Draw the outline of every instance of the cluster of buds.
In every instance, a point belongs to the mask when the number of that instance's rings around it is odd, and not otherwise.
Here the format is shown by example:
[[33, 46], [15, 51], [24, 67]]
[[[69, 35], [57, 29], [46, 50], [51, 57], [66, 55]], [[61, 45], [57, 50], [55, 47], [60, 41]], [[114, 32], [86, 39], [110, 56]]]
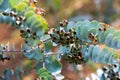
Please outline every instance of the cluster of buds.
[[1, 44], [0, 47], [0, 61], [4, 62], [6, 60], [10, 60], [10, 56], [8, 56], [7, 53], [5, 57], [4, 53], [6, 52], [10, 52], [8, 51], [9, 49], [9, 45], [8, 44], [4, 45]]
[[43, 54], [44, 50], [45, 46], [44, 48], [44, 43], [41, 39], [35, 46], [31, 46], [34, 44], [29, 44], [28, 42], [30, 41], [25, 40], [25, 44], [26, 44], [31, 47], [29, 48], [31, 49], [25, 50], [22, 51], [25, 53], [28, 51], [29, 52], [36, 49], [40, 49], [40, 53], [41, 51]]
[[102, 70], [105, 72], [103, 73], [106, 79], [109, 80], [120, 80], [120, 76], [119, 69], [120, 68], [118, 64], [114, 64], [112, 65], [108, 65], [108, 67], [102, 67]]
[[106, 31], [108, 27], [109, 28], [111, 26], [104, 23], [102, 24], [104, 28], [99, 28], [99, 31]]
[[65, 54], [66, 60], [67, 61], [70, 63], [75, 63], [76, 65], [79, 64], [86, 63], [86, 61], [82, 55], [82, 52], [80, 50], [82, 49], [78, 47], [79, 48], [77, 48], [73, 46], [72, 45], [70, 52], [70, 54], [69, 52], [66, 56]]
[[92, 41], [92, 44], [97, 44], [98, 40], [97, 39], [97, 35], [93, 34], [95, 33], [91, 33], [88, 35], [88, 39], [89, 37]]
[[31, 36], [32, 39], [36, 39], [37, 37], [37, 33], [36, 32], [32, 32], [29, 28], [24, 28], [26, 29], [21, 29], [20, 32], [20, 36], [23, 38], [30, 38]]
[[17, 13], [13, 11], [8, 12], [10, 13], [6, 12], [3, 12], [2, 15], [6, 16], [17, 17]]
[[19, 25], [19, 27], [22, 23], [23, 22], [27, 21], [25, 20], [27, 19], [23, 16], [19, 16], [17, 17], [16, 18], [16, 25]]
[[76, 33], [73, 29], [69, 29], [69, 30], [67, 33], [64, 29], [60, 30], [52, 29], [52, 33], [51, 31], [50, 35], [53, 41], [54, 42], [58, 44], [60, 43], [61, 45], [69, 47], [71, 43], [72, 44], [74, 43], [78, 44], [79, 42], [79, 40], [77, 36], [76, 37]]
[[59, 23], [60, 25], [60, 27], [64, 27], [68, 25], [68, 20], [64, 20], [64, 21]]
[[4, 57], [3, 54], [0, 54], [0, 61], [4, 62], [6, 60], [10, 60], [10, 57]]
[[7, 16], [14, 17], [16, 21], [16, 25], [20, 25], [19, 26], [23, 23], [22, 22], [26, 21], [26, 18], [23, 16], [18, 16], [18, 14], [14, 11], [10, 11], [9, 13], [7, 12], [3, 12], [2, 15]]

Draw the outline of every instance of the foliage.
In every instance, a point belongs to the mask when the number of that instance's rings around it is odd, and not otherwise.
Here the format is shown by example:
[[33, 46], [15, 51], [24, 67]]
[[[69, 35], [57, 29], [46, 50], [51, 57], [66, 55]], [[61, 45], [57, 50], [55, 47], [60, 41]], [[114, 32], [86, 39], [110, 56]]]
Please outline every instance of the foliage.
[[[103, 66], [102, 69], [98, 69], [97, 72], [97, 74], [98, 75], [94, 74], [91, 75], [93, 80], [119, 80], [120, 79], [120, 75], [119, 68], [120, 70], [119, 64], [115, 64], [111, 65]], [[90, 80], [87, 76], [86, 80]]]
[[[61, 74], [62, 66], [60, 62], [61, 58], [64, 56], [68, 62], [72, 63], [76, 65], [78, 64], [82, 64], [86, 63], [90, 60], [94, 62], [108, 64], [118, 64], [119, 67], [119, 57], [115, 51], [116, 50], [110, 50], [107, 48], [103, 48], [101, 51], [99, 44], [105, 44], [109, 47], [116, 49], [120, 49], [120, 39], [119, 35], [120, 31], [113, 28], [106, 24], [102, 23], [100, 23], [94, 20], [92, 21], [84, 20], [86, 21], [76, 21], [78, 22], [64, 20], [63, 22], [60, 22], [60, 24], [57, 28], [53, 28], [49, 30], [48, 29], [48, 24], [44, 17], [43, 18], [44, 10], [42, 9], [37, 7], [36, 4], [36, 0], [4, 0], [0, 1], [0, 23], [10, 24], [20, 30], [20, 36], [25, 39], [24, 44], [24, 48], [19, 51], [24, 53], [24, 54], [27, 58], [36, 60], [38, 62], [36, 66], [36, 71], [39, 76], [39, 79], [50, 80], [54, 78], [58, 80], [60, 80], [64, 78]], [[0, 48], [0, 60], [3, 61], [6, 59], [9, 60], [9, 56], [5, 57], [4, 56], [4, 52], [8, 52], [12, 51], [14, 52], [16, 50], [9, 50], [9, 46], [5, 45], [1, 45]], [[21, 69], [17, 67], [16, 70], [17, 80], [18, 78], [22, 79], [20, 75], [20, 74], [22, 70]], [[60, 47], [57, 53], [53, 53], [51, 49], [54, 47], [59, 45], [60, 43]], [[108, 76], [113, 76], [111, 72], [107, 72]], [[110, 67], [109, 70], [114, 69], [114, 67]], [[11, 70], [7, 70], [7, 72], [11, 73]], [[106, 80], [107, 78], [108, 77], [103, 77], [106, 78], [101, 80]], [[115, 77], [111, 79], [116, 79], [116, 77]], [[120, 78], [120, 77], [117, 77], [117, 80]], [[119, 69], [117, 72], [119, 73]], [[56, 1], [57, 2], [60, 0]]]

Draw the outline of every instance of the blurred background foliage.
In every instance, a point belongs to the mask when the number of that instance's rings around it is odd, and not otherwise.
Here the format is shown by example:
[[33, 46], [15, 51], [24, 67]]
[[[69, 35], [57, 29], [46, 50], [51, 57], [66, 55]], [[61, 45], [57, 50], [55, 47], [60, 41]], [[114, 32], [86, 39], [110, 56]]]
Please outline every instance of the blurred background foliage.
[[[45, 17], [48, 22], [50, 28], [55, 27], [60, 24], [59, 23], [59, 22], [66, 19], [71, 20], [77, 21], [78, 20], [97, 20], [101, 22], [107, 23], [113, 26], [118, 29], [120, 29], [120, 0], [38, 0], [37, 6], [39, 6], [47, 11], [44, 17]], [[0, 62], [0, 75], [2, 75], [2, 70], [3, 72], [5, 68], [9, 68], [15, 70], [17, 66], [23, 68], [28, 72], [26, 76], [23, 76], [23, 80], [34, 80], [32, 79], [38, 76], [36, 75], [35, 70], [36, 66], [35, 68], [36, 62], [33, 60], [29, 60], [25, 57], [19, 53], [14, 53], [17, 55], [11, 57], [10, 61], [8, 61]], [[64, 58], [60, 61], [63, 63], [63, 67], [62, 74], [65, 75], [65, 79], [63, 80], [84, 80], [85, 75], [86, 76], [90, 76], [91, 71], [92, 72], [95, 72], [96, 69], [100, 67], [100, 66], [98, 63], [97, 65], [91, 62], [90, 61], [87, 67], [85, 63], [83, 66], [83, 69], [80, 71], [78, 71], [75, 67], [64, 60]], [[22, 43], [22, 46], [24, 41], [19, 35], [20, 35], [19, 30], [17, 30], [9, 25], [1, 24], [0, 25], [0, 44], [4, 44], [8, 42], [9, 42], [11, 46], [13, 42], [14, 42], [16, 49], [19, 49]], [[55, 48], [54, 51], [56, 51], [59, 49]], [[102, 45], [101, 48], [105, 46], [103, 45]]]

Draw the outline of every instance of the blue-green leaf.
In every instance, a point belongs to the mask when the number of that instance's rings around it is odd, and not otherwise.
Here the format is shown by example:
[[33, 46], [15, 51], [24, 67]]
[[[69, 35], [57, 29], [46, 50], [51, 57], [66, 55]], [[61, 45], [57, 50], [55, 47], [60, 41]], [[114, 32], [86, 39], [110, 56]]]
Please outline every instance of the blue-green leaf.
[[1, 0], [0, 8], [0, 12], [2, 12], [9, 8], [10, 7], [9, 4], [9, 0], [3, 0], [3, 3]]
[[47, 58], [45, 62], [45, 65], [46, 69], [52, 73], [54, 75], [60, 73], [62, 69], [62, 65], [61, 64], [55, 57], [51, 56], [47, 57]]

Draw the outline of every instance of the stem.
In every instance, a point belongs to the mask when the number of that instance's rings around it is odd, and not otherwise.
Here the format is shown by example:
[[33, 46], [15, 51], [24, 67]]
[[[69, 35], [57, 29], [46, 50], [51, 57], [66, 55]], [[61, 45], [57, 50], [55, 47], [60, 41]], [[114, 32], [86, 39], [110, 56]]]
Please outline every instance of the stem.
[[13, 50], [8, 51], [2, 50], [4, 51], [0, 51], [1, 52], [10, 52], [8, 53], [17, 52], [23, 52], [23, 50], [17, 50], [13, 51]]
[[45, 40], [42, 42], [46, 42], [50, 40], [52, 38], [49, 38]]

